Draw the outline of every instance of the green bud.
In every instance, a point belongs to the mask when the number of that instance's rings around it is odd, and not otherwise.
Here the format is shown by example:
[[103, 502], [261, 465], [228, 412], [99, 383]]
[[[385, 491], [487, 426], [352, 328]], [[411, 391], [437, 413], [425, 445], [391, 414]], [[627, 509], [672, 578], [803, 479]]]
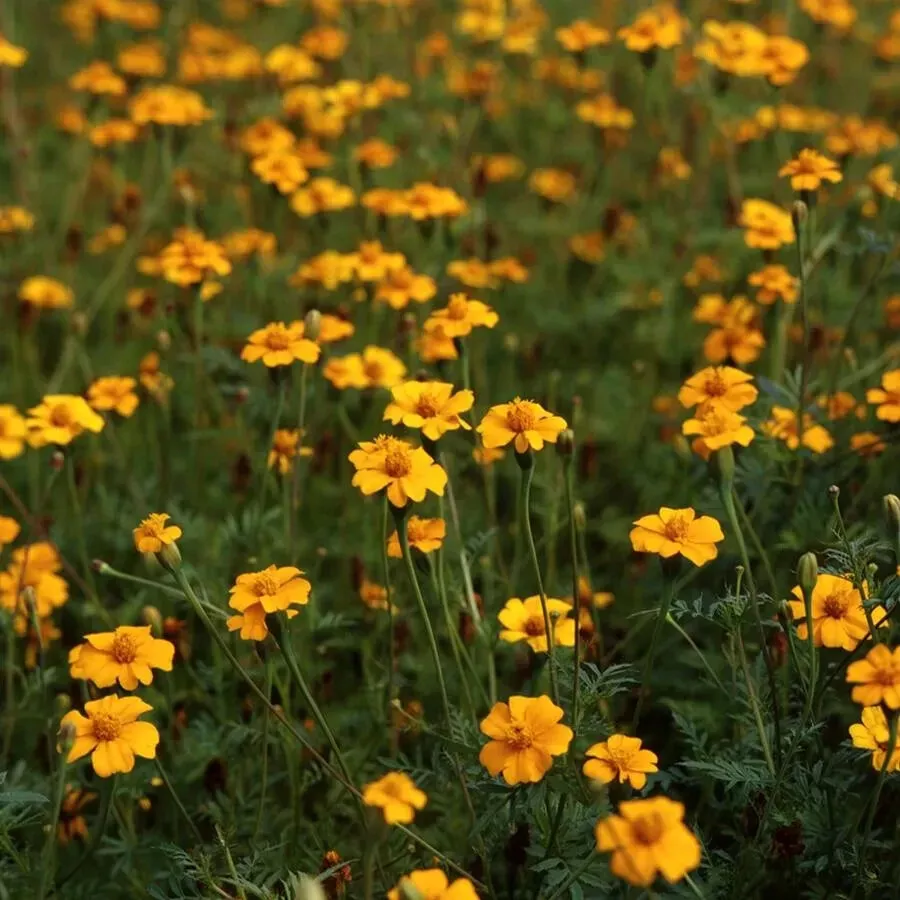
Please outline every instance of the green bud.
[[567, 428], [560, 433], [557, 440], [557, 451], [560, 456], [567, 459], [573, 456], [575, 445], [575, 437], [572, 428]]
[[417, 888], [410, 878], [404, 877], [399, 884], [399, 894], [400, 900], [426, 900], [421, 891]]
[[304, 319], [304, 331], [303, 336], [309, 340], [314, 341], [318, 339], [321, 329], [321, 325], [322, 317], [320, 311], [313, 309], [308, 311]]
[[291, 886], [292, 890], [293, 900], [326, 900], [326, 894], [319, 880], [308, 876], [304, 874], [300, 874], [292, 879]]
[[810, 552], [806, 552], [800, 557], [797, 567], [797, 575], [798, 581], [805, 598], [811, 597], [814, 588], [818, 579], [818, 568], [817, 559], [814, 553]]
[[889, 526], [896, 531], [900, 531], [900, 499], [894, 494], [886, 494], [883, 498], [883, 506], [885, 515]]
[[164, 545], [157, 555], [159, 562], [166, 568], [170, 570], [176, 570], [180, 568], [182, 559], [178, 546], [175, 542]]

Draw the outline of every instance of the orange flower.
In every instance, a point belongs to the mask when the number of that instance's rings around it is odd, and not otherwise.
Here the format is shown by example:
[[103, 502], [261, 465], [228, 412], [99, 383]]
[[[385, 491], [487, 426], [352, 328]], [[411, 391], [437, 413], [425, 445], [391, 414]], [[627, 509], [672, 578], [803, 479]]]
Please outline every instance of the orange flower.
[[576, 191], [576, 179], [571, 173], [558, 169], [535, 169], [529, 179], [529, 187], [533, 192], [546, 199], [558, 203], [567, 202], [573, 199]]
[[583, 766], [583, 773], [587, 777], [605, 784], [618, 780], [619, 784], [629, 782], [635, 790], [642, 790], [647, 781], [646, 774], [658, 772], [656, 753], [644, 748], [640, 739], [622, 734], [613, 734], [605, 741], [593, 745], [584, 753], [588, 757]]
[[139, 125], [152, 123], [164, 126], [168, 125], [180, 127], [198, 125], [212, 117], [213, 113], [205, 104], [201, 95], [189, 89], [167, 84], [147, 86], [133, 96], [128, 105], [129, 113], [133, 121]]
[[855, 685], [852, 691], [852, 700], [868, 707], [883, 704], [890, 709], [895, 710], [900, 709], [900, 647], [895, 647], [893, 651], [883, 644], [876, 644], [863, 659], [852, 662], [848, 667], [846, 677], [847, 682]]
[[19, 456], [24, 450], [27, 430], [25, 418], [21, 416], [16, 408], [9, 404], [0, 404], [0, 460], [8, 460]]
[[374, 387], [391, 388], [401, 382], [406, 374], [406, 367], [399, 358], [389, 350], [373, 346], [367, 346], [361, 354], [350, 354], [346, 356], [329, 359], [323, 370], [324, 377], [340, 390], [351, 388], [365, 389]]
[[309, 217], [319, 213], [342, 210], [355, 204], [356, 200], [355, 195], [352, 189], [328, 177], [317, 177], [310, 181], [291, 196], [290, 205], [294, 212], [301, 217]]
[[881, 382], [881, 388], [869, 389], [866, 393], [866, 401], [871, 404], [877, 404], [876, 417], [880, 420], [893, 423], [900, 421], [900, 368], [883, 374]]
[[0, 516], [0, 552], [7, 545], [13, 542], [18, 536], [20, 532], [20, 525], [16, 520], [6, 516]]
[[[446, 535], [446, 525], [443, 519], [439, 518], [432, 519], [422, 518], [414, 515], [409, 517], [406, 523], [407, 537], [410, 548], [419, 550], [425, 555], [441, 548]], [[402, 558], [402, 550], [396, 529], [387, 540], [387, 556], [394, 558]]]
[[541, 450], [546, 442], [556, 443], [560, 432], [568, 427], [564, 419], [549, 412], [535, 402], [516, 398], [512, 402], [491, 407], [485, 415], [476, 430], [481, 435], [483, 446], [487, 449], [501, 447], [513, 442], [516, 452], [522, 454], [531, 449], [537, 451]]
[[681, 43], [686, 24], [672, 3], [660, 3], [640, 13], [631, 25], [619, 29], [617, 36], [624, 41], [627, 49], [640, 53], [645, 53], [656, 48], [668, 49]]
[[579, 19], [564, 27], [557, 28], [555, 32], [556, 38], [565, 49], [574, 53], [581, 53], [591, 47], [607, 44], [611, 41], [611, 35], [607, 29], [597, 26], [585, 19]]
[[207, 240], [203, 233], [193, 229], [184, 228], [177, 231], [172, 241], [162, 249], [157, 260], [161, 274], [168, 281], [182, 287], [197, 285], [212, 276], [227, 276], [233, 269], [222, 245], [215, 241]]
[[[790, 450], [797, 450], [801, 443], [801, 437], [798, 433], [797, 418], [796, 411], [785, 407], [773, 406], [770, 419], [762, 424], [762, 432], [770, 437], [783, 441]], [[816, 424], [808, 413], [803, 414], [802, 445], [818, 454], [827, 452], [834, 444], [833, 438], [823, 426]]]
[[112, 96], [123, 96], [127, 91], [127, 84], [124, 78], [117, 74], [107, 62], [100, 60], [96, 60], [72, 75], [68, 81], [69, 87], [76, 91], [85, 91], [96, 95], [106, 94]]
[[303, 322], [296, 322], [286, 325], [282, 322], [272, 322], [251, 334], [241, 353], [241, 359], [251, 363], [261, 360], [266, 367], [273, 367], [290, 365], [297, 360], [307, 364], [316, 363], [322, 351], [317, 343], [303, 337]]
[[110, 687], [117, 682], [124, 690], [133, 691], [140, 685], [149, 685], [153, 679], [152, 668], [171, 672], [175, 648], [169, 641], [153, 638], [149, 626], [121, 626], [110, 632], [90, 634], [85, 636], [86, 643], [74, 647], [69, 653], [70, 673], [73, 678], [90, 680], [100, 688]]
[[770, 305], [780, 298], [785, 303], [795, 303], [798, 295], [799, 279], [792, 275], [785, 266], [772, 264], [764, 267], [748, 276], [748, 283], [758, 288], [756, 298], [759, 303]]
[[62, 446], [67, 445], [86, 430], [96, 433], [101, 432], [105, 424], [103, 418], [93, 411], [83, 398], [71, 395], [46, 395], [39, 405], [29, 410], [26, 422], [27, 440], [31, 447], [39, 448], [51, 444]]
[[370, 495], [386, 489], [388, 499], [394, 507], [404, 507], [408, 501], [421, 502], [429, 491], [442, 497], [447, 481], [446, 473], [423, 448], [415, 448], [406, 442], [393, 437], [383, 435], [370, 442], [364, 441], [348, 456], [356, 471], [351, 482], [365, 495]]
[[744, 239], [748, 247], [769, 250], [776, 250], [786, 244], [792, 244], [795, 240], [794, 229], [790, 213], [771, 203], [761, 199], [751, 198], [743, 201], [739, 222], [745, 229]]
[[375, 293], [375, 300], [385, 302], [395, 310], [403, 309], [412, 301], [419, 303], [424, 303], [430, 300], [436, 295], [437, 288], [433, 278], [417, 273], [407, 266], [389, 271], [378, 284]]
[[697, 435], [691, 446], [694, 451], [704, 459], [708, 459], [711, 453], [733, 444], [747, 447], [754, 437], [754, 433], [751, 427], [746, 424], [746, 418], [723, 406], [717, 404], [713, 404], [698, 409], [695, 418], [690, 418], [683, 423], [682, 432], [686, 436]]
[[242, 640], [262, 641], [268, 636], [267, 615], [284, 611], [289, 619], [298, 613], [291, 607], [308, 605], [311, 588], [309, 581], [302, 577], [303, 572], [294, 566], [280, 567], [271, 565], [261, 571], [239, 575], [230, 591], [229, 607], [237, 611], [238, 615], [231, 616], [226, 622], [229, 631], [239, 630]]
[[[872, 750], [871, 763], [873, 769], [879, 772], [885, 767], [885, 759], [888, 753], [890, 740], [890, 730], [884, 710], [881, 706], [873, 706], [862, 709], [861, 722], [850, 726], [849, 732], [854, 747]], [[890, 750], [890, 757], [887, 762], [886, 772], [900, 771], [900, 736], [897, 736]]]
[[181, 527], [165, 524], [170, 517], [168, 514], [152, 513], [139, 524], [133, 531], [134, 542], [137, 550], [142, 553], [160, 553], [164, 547], [174, 544], [182, 535]]
[[802, 149], [798, 156], [787, 163], [779, 170], [779, 176], [791, 178], [791, 187], [796, 191], [804, 192], [817, 190], [824, 181], [839, 183], [843, 178], [838, 163], [812, 149]]
[[301, 159], [291, 148], [278, 148], [267, 152], [254, 158], [251, 163], [251, 169], [263, 183], [272, 184], [281, 194], [291, 194], [308, 180], [309, 174]]
[[719, 405], [736, 412], [756, 401], [759, 391], [751, 384], [754, 376], [727, 366], [705, 368], [689, 378], [679, 390], [678, 399], [684, 407], [698, 406], [698, 414], [702, 408], [714, 405]]
[[392, 401], [385, 410], [384, 419], [393, 423], [419, 429], [426, 438], [436, 441], [449, 430], [472, 429], [459, 415], [473, 408], [474, 396], [472, 390], [462, 390], [453, 395], [453, 384], [433, 381], [408, 381], [392, 387]]
[[74, 302], [74, 296], [72, 291], [69, 287], [55, 279], [43, 276], [33, 276], [24, 280], [19, 287], [18, 296], [21, 301], [36, 308], [53, 309], [70, 308]]
[[99, 411], [114, 411], [126, 418], [130, 417], [138, 407], [139, 399], [135, 391], [137, 383], [135, 379], [131, 377], [108, 376], [96, 379], [89, 387], [87, 393], [87, 401], [93, 409]]
[[447, 307], [434, 311], [425, 322], [424, 329], [428, 331], [440, 329], [445, 337], [454, 338], [466, 336], [476, 327], [494, 328], [500, 318], [489, 306], [478, 300], [469, 299], [465, 293], [451, 294]]
[[362, 799], [365, 805], [381, 808], [386, 824], [408, 824], [412, 822], [416, 811], [424, 808], [427, 803], [427, 795], [418, 788], [409, 776], [401, 772], [391, 772], [374, 782], [367, 784], [363, 789]]
[[634, 551], [655, 553], [666, 559], [680, 554], [698, 567], [717, 557], [716, 544], [725, 539], [721, 527], [716, 519], [706, 516], [697, 517], [693, 508], [676, 509], [661, 507], [658, 514], [647, 515], [635, 521], [630, 537]]
[[[545, 654], [548, 650], [548, 641], [540, 596], [532, 596], [525, 599], [511, 598], [498, 614], [498, 620], [503, 627], [499, 634], [500, 639], [509, 643], [526, 642], [536, 652]], [[554, 646], [573, 647], [575, 642], [575, 620], [569, 617], [573, 607], [568, 603], [554, 598], [546, 598]]]
[[401, 270], [406, 266], [406, 258], [402, 253], [390, 252], [385, 251], [380, 241], [362, 241], [357, 252], [348, 255], [349, 261], [357, 278], [363, 282], [375, 282], [383, 279], [393, 272]]

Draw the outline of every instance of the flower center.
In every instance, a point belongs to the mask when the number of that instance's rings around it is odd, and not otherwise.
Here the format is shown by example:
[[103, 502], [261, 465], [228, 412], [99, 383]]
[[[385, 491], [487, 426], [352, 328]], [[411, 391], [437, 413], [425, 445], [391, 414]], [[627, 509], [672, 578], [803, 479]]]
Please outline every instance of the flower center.
[[513, 431], [517, 433], [522, 433], [534, 428], [536, 424], [536, 417], [533, 411], [523, 403], [514, 401], [509, 407], [506, 414], [506, 419], [508, 427]]
[[466, 299], [460, 296], [453, 296], [450, 300], [447, 307], [447, 313], [449, 318], [455, 320], [460, 321], [466, 318], [468, 303]]
[[290, 341], [286, 330], [282, 328], [278, 328], [269, 330], [266, 336], [266, 343], [269, 348], [273, 350], [284, 350], [289, 347]]
[[153, 514], [141, 523], [142, 531], [145, 537], [160, 537], [165, 528], [165, 521], [159, 514]]
[[705, 384], [705, 392], [708, 397], [720, 397], [726, 394], [728, 388], [719, 374], [717, 373], [708, 378]]
[[665, 535], [667, 539], [677, 543], [683, 543], [687, 538], [689, 527], [689, 523], [682, 515], [675, 515], [665, 526]]
[[262, 574], [257, 576], [254, 583], [253, 590], [254, 594], [259, 597], [270, 596], [274, 596], [277, 592], [278, 586], [274, 578], [268, 574]]
[[383, 377], [384, 371], [382, 364], [377, 361], [371, 361], [364, 363], [364, 372], [366, 376], [370, 381], [377, 382]]
[[409, 475], [412, 469], [412, 462], [409, 450], [405, 447], [399, 447], [390, 449], [385, 457], [384, 466], [384, 470], [386, 474], [393, 478], [401, 478]]
[[111, 649], [111, 653], [116, 662], [123, 664], [130, 663], [135, 660], [137, 653], [137, 644], [133, 637], [127, 634], [117, 634], [114, 639]]
[[431, 418], [437, 416], [441, 407], [439, 401], [435, 395], [427, 393], [423, 393], [418, 399], [416, 405], [416, 411], [422, 418]]
[[842, 619], [846, 613], [847, 605], [845, 598], [841, 595], [830, 595], [824, 600], [823, 607], [824, 612], [827, 617], [837, 619]]
[[72, 417], [70, 409], [65, 404], [59, 404], [52, 408], [49, 418], [52, 425], [58, 427], [68, 427], [72, 422]]
[[642, 817], [630, 823], [632, 828], [633, 834], [637, 842], [646, 845], [652, 845], [658, 842], [661, 838], [665, 830], [662, 818], [656, 814], [646, 816]]
[[525, 722], [513, 722], [508, 726], [505, 738], [506, 742], [515, 750], [524, 750], [530, 748], [533, 743], [533, 735], [530, 727]]
[[524, 631], [529, 637], [541, 636], [545, 634], [544, 620], [542, 615], [532, 615], [524, 622]]
[[115, 716], [104, 713], [100, 713], [92, 716], [91, 721], [93, 732], [98, 741], [105, 742], [116, 740], [119, 736], [121, 728], [121, 724]]

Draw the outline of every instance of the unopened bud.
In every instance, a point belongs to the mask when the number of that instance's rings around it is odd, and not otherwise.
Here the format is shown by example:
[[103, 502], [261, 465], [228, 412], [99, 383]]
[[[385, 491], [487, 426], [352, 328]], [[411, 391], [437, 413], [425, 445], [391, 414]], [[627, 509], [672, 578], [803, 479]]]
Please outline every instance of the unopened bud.
[[583, 504], [579, 502], [574, 505], [573, 512], [573, 517], [576, 527], [583, 532], [586, 526], [586, 512]]
[[895, 530], [900, 532], [900, 499], [894, 494], [888, 494], [883, 497], [883, 508], [889, 526]]
[[800, 557], [797, 567], [797, 578], [805, 599], [811, 597], [818, 579], [818, 568], [817, 559], [814, 553], [810, 552], [806, 552]]
[[164, 545], [157, 555], [161, 564], [168, 569], [173, 570], [180, 568], [182, 559], [180, 550], [175, 542]]
[[55, 450], [51, 455], [50, 460], [50, 467], [55, 472], [60, 472], [63, 468], [65, 464], [65, 456], [63, 452], [59, 450]]
[[142, 619], [146, 625], [149, 625], [154, 636], [159, 637], [163, 634], [163, 621], [160, 611], [154, 606], [148, 605], [143, 607], [141, 614]]
[[836, 485], [832, 484], [828, 489], [829, 496], [834, 500], [838, 499], [840, 495], [840, 488]]
[[399, 884], [399, 894], [400, 900], [425, 900], [423, 893], [417, 888], [410, 878], [404, 877]]
[[293, 900], [326, 900], [326, 894], [319, 880], [302, 874], [295, 878], [292, 884], [293, 892]]
[[308, 311], [304, 319], [304, 337], [312, 341], [316, 341], [319, 337], [321, 329], [322, 317], [320, 311], [313, 309]]
[[799, 233], [802, 228], [805, 224], [808, 218], [809, 209], [806, 202], [802, 200], [796, 200], [792, 205], [791, 214], [795, 232]]
[[573, 455], [575, 444], [575, 436], [572, 429], [567, 428], [558, 435], [557, 444], [557, 451], [559, 455], [565, 458], [569, 458]]
[[72, 703], [71, 698], [68, 694], [62, 693], [56, 695], [54, 699], [54, 704], [58, 715], [62, 716], [71, 709]]
[[170, 349], [172, 341], [170, 333], [166, 330], [162, 330], [157, 333], [156, 339], [157, 345], [162, 352], [166, 352]]
[[78, 311], [72, 313], [70, 319], [70, 323], [73, 333], [79, 337], [83, 337], [86, 335], [88, 328], [88, 319], [84, 312]]
[[64, 722], [59, 729], [59, 739], [58, 748], [60, 752], [67, 754], [71, 749], [76, 739], [76, 727], [70, 722]]

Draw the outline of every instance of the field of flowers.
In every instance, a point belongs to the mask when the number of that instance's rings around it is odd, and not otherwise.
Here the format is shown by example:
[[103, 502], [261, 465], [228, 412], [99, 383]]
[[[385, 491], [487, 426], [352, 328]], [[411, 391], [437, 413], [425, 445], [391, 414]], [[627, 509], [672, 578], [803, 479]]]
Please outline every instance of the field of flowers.
[[571, 900], [654, 897], [897, 900], [900, 889], [900, 483], [900, 8], [889, 0], [58, 0], [3, 0], [0, 10], [0, 900], [230, 898], [234, 900]]

